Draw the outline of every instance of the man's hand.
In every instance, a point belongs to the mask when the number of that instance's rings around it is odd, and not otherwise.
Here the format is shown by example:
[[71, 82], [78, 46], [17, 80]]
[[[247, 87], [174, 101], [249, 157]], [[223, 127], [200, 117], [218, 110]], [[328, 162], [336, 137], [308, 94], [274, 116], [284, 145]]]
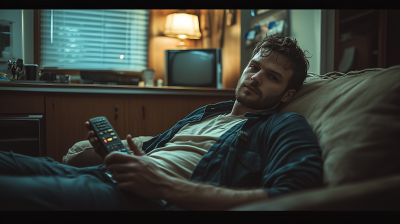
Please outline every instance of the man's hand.
[[91, 126], [89, 122], [90, 121], [86, 121], [85, 125], [88, 130], [88, 135], [87, 137], [90, 143], [94, 149], [94, 151], [98, 154], [104, 159], [108, 153], [108, 152], [101, 144], [98, 140], [98, 138], [96, 137], [92, 127]]
[[267, 199], [268, 195], [263, 189], [241, 190], [237, 190], [214, 186], [209, 184], [198, 183], [173, 177], [166, 174], [153, 163], [151, 159], [136, 146], [128, 134], [127, 141], [129, 146], [135, 154], [129, 155], [117, 152], [113, 152], [106, 156], [104, 163], [108, 166], [108, 170], [113, 173], [112, 178], [118, 182], [118, 187], [122, 190], [127, 190], [146, 198], [162, 199], [187, 209], [194, 210], [226, 210], [249, 203]]
[[[94, 132], [89, 122], [90, 121], [86, 121], [85, 126], [88, 130], [88, 135], [87, 137], [90, 143], [94, 149], [96, 153], [100, 155], [103, 159], [103, 161], [108, 154], [110, 154], [108, 152], [102, 145], [98, 140], [98, 138], [96, 137]], [[137, 145], [133, 143], [132, 138], [129, 134], [126, 139], [130, 138], [133, 144], [131, 145], [129, 145], [131, 152], [132, 150], [135, 155], [145, 155], [138, 147]]]
[[109, 171], [113, 174], [112, 178], [118, 182], [118, 187], [122, 190], [132, 191], [136, 194], [146, 198], [162, 198], [162, 194], [163, 190], [169, 188], [170, 184], [170, 177], [167, 177], [165, 173], [155, 165], [151, 159], [136, 146], [129, 134], [127, 137], [127, 142], [134, 155], [128, 155], [118, 152], [113, 152], [106, 156], [104, 162], [107, 166]]
[[130, 191], [145, 198], [161, 199], [191, 210], [225, 210], [250, 203], [269, 198], [265, 191], [261, 189], [247, 190], [236, 190], [219, 187], [208, 184], [198, 183], [173, 177], [166, 174], [154, 164], [152, 160], [145, 153], [141, 151], [133, 141], [130, 135], [127, 136], [127, 142], [134, 155], [129, 155], [118, 152], [108, 153], [95, 136], [88, 121], [85, 125], [89, 131], [88, 136], [89, 141], [97, 153], [102, 157], [109, 170], [113, 174], [112, 178], [118, 182], [117, 185], [122, 190]]

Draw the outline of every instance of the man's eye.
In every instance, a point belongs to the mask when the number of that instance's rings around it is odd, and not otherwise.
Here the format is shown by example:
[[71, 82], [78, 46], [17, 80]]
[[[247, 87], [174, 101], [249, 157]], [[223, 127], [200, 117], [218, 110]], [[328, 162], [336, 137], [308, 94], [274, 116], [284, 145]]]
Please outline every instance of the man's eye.
[[278, 81], [278, 79], [273, 75], [270, 76], [272, 80]]

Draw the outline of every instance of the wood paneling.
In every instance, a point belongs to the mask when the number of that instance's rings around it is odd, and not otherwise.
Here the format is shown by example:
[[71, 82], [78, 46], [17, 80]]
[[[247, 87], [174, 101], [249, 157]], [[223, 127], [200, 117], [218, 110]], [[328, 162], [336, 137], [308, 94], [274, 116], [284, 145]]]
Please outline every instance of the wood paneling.
[[396, 65], [400, 65], [400, 59], [399, 55], [400, 49], [400, 43], [399, 39], [400, 33], [400, 29], [396, 28], [398, 27], [398, 23], [400, 20], [400, 11], [399, 9], [395, 10], [391, 9], [393, 10], [387, 10], [387, 26], [386, 47], [387, 45], [386, 52], [386, 67], [391, 67]]
[[339, 41], [340, 25], [339, 27], [340, 19], [340, 15], [339, 10], [335, 10], [335, 34], [334, 45], [334, 70], [337, 71], [338, 71], [339, 63], [339, 52], [338, 54], [339, 48]]
[[[45, 99], [45, 109], [46, 113], [45, 117], [46, 121], [46, 140], [45, 138], [47, 155], [46, 156], [51, 158], [56, 159], [57, 151], [57, 150], [61, 148], [57, 145], [57, 136], [61, 134], [62, 133], [57, 132], [56, 123], [55, 121], [56, 119], [55, 101], [56, 97], [52, 96], [46, 96]], [[62, 160], [56, 160], [59, 162]]]
[[[120, 137], [125, 139], [124, 132], [125, 134], [123, 121], [124, 115], [124, 99], [113, 96], [92, 96], [70, 95], [68, 96], [50, 96], [46, 97], [47, 133], [47, 148], [48, 156], [61, 163], [62, 158], [75, 143], [87, 139], [87, 135], [88, 131], [83, 124], [91, 118], [105, 115]], [[118, 106], [118, 117], [115, 116], [115, 106]]]
[[386, 51], [387, 31], [387, 11], [389, 10], [380, 10], [379, 13], [379, 27], [378, 34], [379, 32], [378, 41], [378, 67], [381, 68], [386, 68]]
[[[149, 29], [149, 51], [148, 58], [149, 56], [148, 65], [148, 69], [154, 69], [155, 73], [154, 80], [160, 79], [164, 79], [164, 51], [171, 49], [178, 49], [179, 39], [170, 37], [166, 37], [163, 33], [165, 25], [167, 15], [178, 11], [178, 9], [170, 9], [166, 10], [150, 10], [150, 21], [151, 21]], [[188, 48], [195, 48], [200, 46], [201, 42], [200, 40], [183, 40]], [[187, 10], [188, 13], [194, 13], [191, 10]]]
[[[241, 35], [240, 10], [236, 10], [236, 16], [237, 16], [235, 25], [230, 26], [226, 26], [226, 22], [224, 21], [225, 30], [224, 31], [224, 38], [222, 50], [223, 52], [222, 56], [223, 58], [223, 89], [235, 89], [238, 81], [241, 75], [241, 70], [240, 66], [241, 64], [240, 59], [241, 61], [240, 55], [241, 55], [240, 51]], [[249, 59], [243, 59], [246, 60], [251, 60]]]
[[14, 91], [0, 91], [0, 113], [5, 114], [7, 113], [12, 114], [44, 114], [44, 94], [42, 93], [20, 92]]
[[149, 96], [141, 96], [140, 99], [131, 99], [130, 104], [130, 111], [135, 115], [134, 119], [130, 119], [129, 124], [130, 128], [134, 128], [134, 133], [138, 136], [155, 136], [164, 132], [173, 126], [177, 122], [182, 119], [187, 115], [185, 112], [185, 106], [184, 101], [186, 101], [186, 96], [160, 96], [156, 97], [147, 95]]
[[234, 97], [217, 97], [211, 96], [207, 97], [201, 96], [159, 96], [143, 95], [139, 97], [130, 98], [129, 105], [129, 110], [130, 116], [128, 128], [129, 133], [134, 137], [139, 136], [155, 136], [161, 134], [171, 128], [180, 120], [196, 109], [206, 105], [221, 102], [221, 101], [234, 100]]
[[189, 101], [187, 103], [187, 114], [188, 114], [196, 109], [209, 104], [214, 104], [223, 101], [227, 101], [231, 100], [235, 101], [235, 97], [234, 96], [230, 97], [202, 97], [196, 96], [194, 97], [190, 97]]
[[[387, 68], [400, 63], [399, 57], [396, 56], [400, 50], [400, 45], [397, 39], [399, 31], [398, 26], [399, 14], [400, 10], [335, 10], [335, 54], [334, 69], [337, 71], [342, 58], [344, 48], [353, 45], [358, 52], [355, 66], [352, 70], [360, 70], [370, 68]], [[345, 41], [346, 35], [348, 39]]]
[[[75, 85], [63, 85], [63, 88], [69, 88], [64, 92], [46, 92], [60, 85], [11, 83], [0, 83], [0, 86], [20, 88], [26, 87], [35, 88], [41, 92], [19, 91], [1, 90], [0, 114], [44, 114], [44, 121], [45, 131], [44, 135], [45, 149], [42, 156], [46, 156], [60, 162], [74, 144], [80, 141], [87, 140], [87, 131], [83, 123], [94, 117], [105, 116], [122, 139], [126, 139], [128, 133], [134, 137], [141, 136], [155, 136], [163, 133], [196, 109], [206, 105], [235, 99], [233, 90], [219, 90], [203, 88], [155, 88], [161, 94], [153, 95], [150, 88], [137, 88], [144, 93], [132, 94], [116, 93], [120, 90], [132, 88], [125, 86]], [[75, 88], [84, 88], [91, 90], [103, 89], [108, 91], [113, 90], [118, 91], [112, 94], [96, 93], [70, 93]], [[177, 95], [170, 95], [173, 91]], [[227, 97], [223, 95], [230, 93]], [[199, 95], [191, 95], [194, 93]]]

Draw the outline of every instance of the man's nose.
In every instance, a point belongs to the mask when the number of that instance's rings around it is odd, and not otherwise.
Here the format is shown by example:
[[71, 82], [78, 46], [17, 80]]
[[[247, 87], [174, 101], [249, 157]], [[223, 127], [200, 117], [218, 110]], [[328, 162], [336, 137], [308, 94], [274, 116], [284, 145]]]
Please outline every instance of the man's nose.
[[259, 73], [257, 73], [253, 75], [253, 76], [249, 79], [257, 85], [260, 85], [261, 83], [259, 75]]

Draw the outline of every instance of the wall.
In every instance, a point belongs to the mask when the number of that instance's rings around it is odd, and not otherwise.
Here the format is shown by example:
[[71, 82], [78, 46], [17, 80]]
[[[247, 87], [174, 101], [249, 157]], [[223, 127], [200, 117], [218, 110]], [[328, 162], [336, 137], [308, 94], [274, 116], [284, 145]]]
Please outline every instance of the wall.
[[290, 24], [291, 28], [291, 37], [297, 39], [299, 45], [303, 50], [307, 50], [310, 54], [309, 56], [313, 56], [309, 60], [310, 63], [309, 72], [320, 74], [321, 52], [320, 53], [321, 45], [321, 10], [290, 10], [291, 12]]
[[[18, 58], [23, 60], [24, 64], [33, 64], [33, 10], [0, 10], [0, 19], [5, 20], [16, 22], [13, 25], [13, 55], [16, 61]], [[7, 71], [6, 62], [0, 62], [0, 67], [3, 71]]]
[[[329, 71], [333, 71], [334, 49], [334, 10], [290, 10], [290, 34], [291, 38], [296, 38], [300, 47], [310, 53], [306, 56], [313, 56], [309, 59], [310, 65], [308, 72], [319, 74], [323, 74]], [[252, 49], [245, 48], [244, 40], [241, 37], [241, 72], [245, 68], [252, 54]], [[250, 29], [251, 15], [251, 10], [242, 10], [242, 35]]]
[[[333, 70], [334, 42], [334, 10], [290, 10], [291, 32], [291, 36], [297, 39], [302, 48], [308, 50], [313, 57], [310, 60], [310, 67], [309, 72], [322, 74]], [[249, 29], [251, 18], [250, 10], [236, 10], [237, 17], [236, 24], [225, 29], [223, 52], [223, 61], [224, 65], [223, 76], [224, 88], [235, 88], [237, 83], [244, 68], [250, 59], [252, 49], [245, 49], [243, 34]], [[175, 49], [179, 39], [162, 36], [161, 34], [164, 28], [166, 15], [178, 11], [177, 10], [151, 10], [151, 16], [150, 20], [151, 24], [149, 31], [149, 69], [156, 69], [155, 79], [163, 78], [164, 50], [169, 49]], [[33, 63], [33, 10], [0, 10], [0, 19], [10, 20], [16, 22], [14, 25], [14, 55], [16, 59], [21, 58], [28, 64]], [[186, 40], [185, 44], [191, 48], [203, 47], [202, 41], [194, 40]], [[7, 69], [5, 63], [1, 62], [0, 67], [3, 71]], [[194, 13], [195, 10], [188, 10], [189, 13]]]

